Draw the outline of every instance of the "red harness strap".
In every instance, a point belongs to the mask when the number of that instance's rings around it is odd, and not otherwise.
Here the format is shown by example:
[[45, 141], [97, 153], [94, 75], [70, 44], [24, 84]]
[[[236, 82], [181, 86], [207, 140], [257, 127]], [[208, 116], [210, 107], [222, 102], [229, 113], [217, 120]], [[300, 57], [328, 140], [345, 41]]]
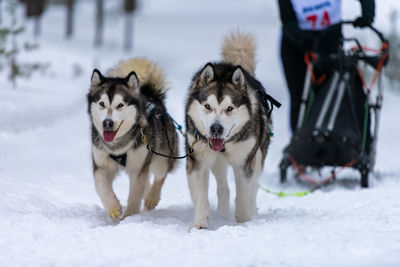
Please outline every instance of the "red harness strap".
[[312, 66], [310, 63], [310, 57], [313, 62], [316, 62], [317, 59], [315, 53], [311, 52], [313, 51], [308, 51], [310, 52], [305, 53], [304, 58], [305, 63], [308, 70], [311, 74], [311, 78], [313, 83], [319, 85], [326, 79], [326, 74], [321, 75], [317, 80], [314, 72]]
[[[382, 69], [384, 64], [388, 57], [389, 56], [387, 50], [389, 45], [385, 42], [383, 42], [380, 51], [366, 47], [362, 46], [362, 50], [365, 51], [373, 52], [377, 54], [383, 53], [382, 57], [381, 57], [371, 82], [369, 86], [367, 84], [363, 76], [359, 67], [357, 65], [357, 71], [360, 78], [365, 91], [369, 94], [373, 87], [376, 81], [376, 80], [380, 73]], [[358, 49], [357, 48], [357, 47], [353, 47], [352, 50]]]
[[354, 159], [349, 162], [337, 171], [332, 173], [330, 176], [320, 181], [318, 181], [305, 174], [304, 173], [301, 169], [301, 168], [297, 163], [293, 157], [289, 157], [289, 159], [292, 165], [300, 177], [305, 181], [314, 184], [315, 186], [313, 190], [325, 184], [334, 178], [334, 177], [345, 169], [352, 166], [357, 163], [358, 159]]

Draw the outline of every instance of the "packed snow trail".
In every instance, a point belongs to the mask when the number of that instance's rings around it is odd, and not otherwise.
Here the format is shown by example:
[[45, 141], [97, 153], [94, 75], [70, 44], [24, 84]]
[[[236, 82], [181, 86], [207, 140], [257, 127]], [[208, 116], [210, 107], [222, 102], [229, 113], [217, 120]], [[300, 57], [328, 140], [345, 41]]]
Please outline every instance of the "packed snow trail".
[[[400, 130], [398, 119], [400, 95], [386, 88], [381, 125], [375, 174], [371, 179], [371, 189], [360, 190], [358, 172], [348, 170], [341, 174], [335, 183], [302, 198], [281, 198], [259, 191], [258, 200], [259, 213], [252, 221], [242, 224], [235, 223], [233, 214], [234, 183], [230, 172], [231, 202], [232, 213], [226, 217], [216, 213], [216, 185], [210, 176], [210, 200], [212, 208], [209, 230], [188, 230], [193, 220], [193, 210], [186, 181], [185, 162], [181, 162], [178, 170], [167, 178], [159, 205], [155, 210], [130, 217], [119, 223], [108, 218], [94, 189], [91, 166], [89, 121], [86, 111], [86, 97], [91, 71], [95, 67], [105, 71], [127, 55], [119, 52], [121, 21], [108, 20], [105, 35], [105, 46], [97, 51], [92, 49], [91, 31], [92, 3], [86, 0], [77, 8], [76, 39], [66, 42], [61, 33], [64, 10], [52, 7], [45, 13], [39, 51], [26, 55], [26, 59], [37, 59], [51, 63], [50, 71], [43, 77], [37, 75], [28, 81], [21, 81], [17, 90], [13, 90], [5, 80], [6, 73], [2, 73], [0, 96], [0, 266], [277, 266], [400, 266], [400, 144], [397, 140]], [[279, 21], [275, 1], [254, 1], [245, 4], [241, 1], [222, 0], [216, 4], [212, 1], [158, 1], [145, 2], [136, 20], [135, 50], [132, 56], [146, 56], [162, 65], [171, 83], [167, 101], [169, 111], [177, 121], [183, 123], [184, 98], [191, 76], [208, 61], [218, 60], [222, 37], [237, 26], [256, 35], [258, 46], [256, 74], [272, 96], [282, 102], [283, 108], [274, 110], [274, 135], [261, 181], [262, 185], [274, 191], [296, 192], [310, 189], [307, 185], [292, 178], [284, 185], [279, 184], [278, 164], [289, 138], [287, 118], [287, 95], [280, 69], [278, 53]], [[126, 202], [128, 179], [123, 173], [116, 181], [114, 188], [124, 206]], [[384, 26], [382, 17], [389, 8], [378, 6], [377, 24]], [[346, 6], [345, 13], [355, 15], [348, 11], [359, 5], [358, 1], [352, 1], [353, 6]], [[114, 3], [106, 3], [111, 8], [116, 8]], [[28, 30], [25, 37], [30, 38]]]

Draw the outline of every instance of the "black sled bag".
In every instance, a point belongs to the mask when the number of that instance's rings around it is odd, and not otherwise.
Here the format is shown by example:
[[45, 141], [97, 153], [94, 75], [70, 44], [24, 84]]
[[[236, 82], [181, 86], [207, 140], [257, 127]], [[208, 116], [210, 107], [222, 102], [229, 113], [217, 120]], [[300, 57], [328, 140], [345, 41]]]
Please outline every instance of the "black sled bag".
[[285, 151], [291, 157], [299, 164], [310, 166], [344, 166], [354, 159], [358, 158], [363, 150], [368, 150], [370, 135], [369, 129], [365, 128], [369, 123], [369, 116], [367, 97], [363, 90], [361, 81], [354, 66], [350, 71], [340, 73], [337, 69], [319, 86], [313, 86], [312, 90], [307, 102], [307, 108], [303, 120], [303, 124], [294, 134], [290, 143]]

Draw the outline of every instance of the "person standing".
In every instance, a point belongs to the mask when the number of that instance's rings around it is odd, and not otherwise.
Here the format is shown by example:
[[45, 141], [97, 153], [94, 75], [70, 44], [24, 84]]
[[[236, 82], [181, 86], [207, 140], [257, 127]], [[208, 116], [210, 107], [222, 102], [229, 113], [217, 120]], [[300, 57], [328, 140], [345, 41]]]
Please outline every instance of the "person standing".
[[[304, 61], [304, 54], [308, 51], [312, 50], [313, 42], [316, 38], [320, 37], [321, 31], [330, 26], [333, 26], [332, 30], [323, 38], [319, 44], [318, 51], [322, 53], [335, 52], [338, 48], [341, 32], [340, 23], [342, 19], [341, 8], [342, 0], [278, 0], [281, 21], [282, 23], [281, 58], [285, 77], [290, 95], [290, 126], [293, 134], [296, 129], [302, 94], [306, 72], [306, 65]], [[359, 0], [361, 4], [362, 14], [352, 23], [356, 27], [365, 27], [371, 25], [374, 19], [375, 11], [375, 4], [374, 0]]]

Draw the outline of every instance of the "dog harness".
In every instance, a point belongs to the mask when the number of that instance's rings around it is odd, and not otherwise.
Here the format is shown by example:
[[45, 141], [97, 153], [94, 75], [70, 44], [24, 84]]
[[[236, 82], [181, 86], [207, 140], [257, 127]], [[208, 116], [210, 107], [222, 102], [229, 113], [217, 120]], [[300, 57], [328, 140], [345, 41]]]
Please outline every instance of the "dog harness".
[[154, 109], [156, 107], [155, 104], [151, 103], [153, 102], [148, 102], [145, 106], [145, 108], [146, 116], [149, 117], [151, 113]]
[[119, 155], [108, 154], [110, 155], [108, 156], [119, 164], [124, 167], [126, 167], [127, 156], [126, 152], [125, 154]]

